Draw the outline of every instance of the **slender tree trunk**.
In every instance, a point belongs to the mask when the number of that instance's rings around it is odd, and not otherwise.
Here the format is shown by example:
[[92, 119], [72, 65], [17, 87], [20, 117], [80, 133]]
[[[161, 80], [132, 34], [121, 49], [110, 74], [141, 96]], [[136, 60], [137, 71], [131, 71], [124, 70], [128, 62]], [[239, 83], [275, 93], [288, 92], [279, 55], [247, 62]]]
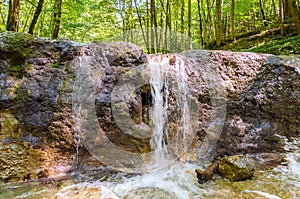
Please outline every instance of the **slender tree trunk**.
[[9, 8], [8, 12], [7, 23], [6, 30], [9, 31], [13, 31], [17, 32], [18, 30], [18, 24], [19, 12], [20, 4], [20, 0], [9, 0]]
[[191, 12], [192, 14], [191, 7], [191, 0], [188, 0], [188, 49], [192, 49], [192, 16]]
[[203, 47], [206, 46], [206, 45], [209, 41], [207, 34], [208, 36], [208, 22], [205, 11], [204, 7], [204, 3], [203, 0], [200, 0], [202, 11], [203, 27], [202, 25], [203, 29]]
[[55, 0], [55, 6], [54, 21], [53, 19], [54, 25], [52, 37], [53, 38], [55, 39], [58, 38], [59, 30], [60, 30], [61, 14], [62, 4], [62, 0]]
[[299, 13], [297, 9], [296, 4], [294, 0], [288, 0], [289, 6], [292, 16], [293, 23], [294, 23], [296, 28], [297, 34], [300, 34], [300, 26]]
[[[169, 8], [170, 4], [169, 0], [167, 0], [166, 6], [165, 17], [165, 22], [166, 20], [165, 26], [165, 30], [164, 34], [165, 32], [164, 38], [165, 36], [164, 45], [163, 51], [166, 53], [168, 49], [168, 40], [169, 42], [168, 35], [168, 29], [170, 32], [169, 25], [169, 16], [170, 18], [169, 12]], [[170, 44], [171, 46], [171, 43]]]
[[44, 20], [45, 16], [45, 12], [42, 12], [41, 14], [41, 18], [39, 26], [38, 37], [42, 37], [40, 36], [43, 35]]
[[150, 43], [149, 34], [149, 27], [150, 29], [149, 20], [149, 0], [146, 0], [146, 37], [148, 46], [147, 49], [147, 53], [148, 53], [152, 52], [150, 50], [150, 46], [149, 41]]
[[123, 38], [123, 42], [127, 41], [126, 34], [126, 20], [124, 16], [122, 16], [122, 28]]
[[0, 0], [0, 16], [3, 24], [5, 24], [5, 21], [2, 11], [3, 0]]
[[221, 0], [216, 0], [216, 45], [218, 48], [221, 44]]
[[279, 8], [280, 22], [280, 30], [281, 36], [284, 36], [285, 31], [284, 28], [284, 14], [283, 1], [281, 0], [279, 0]]
[[185, 4], [184, 0], [181, 0], [181, 46], [183, 51], [185, 48], [185, 39], [184, 35], [185, 37], [184, 32], [185, 32], [184, 29], [184, 15], [185, 11], [184, 7], [185, 9]]
[[233, 40], [237, 39], [235, 37], [235, 0], [232, 0], [231, 7], [231, 39]]
[[178, 24], [179, 24], [178, 20], [179, 12], [178, 13], [179, 6], [180, 5], [176, 4], [171, 8], [173, 8], [174, 12], [173, 10], [174, 14], [174, 33], [176, 34], [172, 34], [172, 36], [174, 40], [173, 39], [174, 43], [173, 48], [177, 53], [179, 51], [178, 46]]
[[142, 21], [139, 9], [137, 5], [137, 1], [135, 0], [134, 0], [135, 4], [136, 11], [138, 16], [140, 27], [140, 28], [142, 32], [143, 39], [145, 43], [146, 48], [148, 49], [149, 46], [148, 45], [145, 33], [143, 28]]
[[151, 30], [151, 53], [155, 53], [156, 52], [155, 49], [155, 44], [157, 40], [157, 32], [156, 28], [157, 26], [156, 22], [156, 18], [155, 14], [156, 16], [155, 5], [155, 0], [150, 0], [150, 14], [151, 18], [150, 16]]
[[267, 26], [265, 14], [262, 3], [262, 0], [259, 0], [260, 8], [263, 22], [264, 26]]
[[41, 13], [44, 2], [44, 0], [39, 0], [38, 4], [35, 11], [33, 18], [30, 25], [28, 33], [31, 34], [33, 34], [35, 26], [39, 17], [40, 13]]
[[223, 25], [221, 27], [221, 31], [222, 29], [221, 36], [222, 34], [224, 38], [225, 37], [230, 33], [227, 32], [231, 29], [227, 27], [230, 26], [227, 24], [229, 24], [228, 20], [229, 22], [229, 16], [227, 13], [223, 15], [222, 18]]
[[151, 45], [150, 47], [151, 53], [155, 53], [154, 47], [155, 43], [154, 38], [155, 40], [154, 27], [154, 6], [155, 2], [154, 0], [150, 0], [150, 16], [151, 32]]
[[207, 6], [207, 21], [206, 26], [208, 26], [208, 30], [207, 34], [208, 38], [207, 44], [208, 43], [212, 41], [215, 41], [215, 37], [214, 32], [215, 32], [214, 27], [215, 25], [214, 20], [212, 16], [213, 16], [211, 10], [212, 10], [212, 6], [210, 5], [210, 1], [208, 0], [206, 0]]
[[132, 29], [134, 29], [133, 26], [133, 21], [132, 6], [132, 1], [129, 1], [129, 16], [128, 20], [129, 18], [128, 23], [129, 31], [130, 35], [129, 33], [130, 38], [130, 42], [134, 42], [133, 32]]
[[290, 19], [292, 17], [291, 12], [289, 5], [289, 0], [283, 0], [283, 4], [284, 14], [284, 18], [286, 19]]
[[171, 1], [169, 2], [168, 13], [169, 14], [168, 21], [169, 37], [170, 45], [170, 49], [173, 53], [174, 52], [173, 49], [175, 49], [176, 43], [174, 42], [172, 28], [172, 5]]
[[273, 16], [276, 17], [277, 16], [276, 7], [275, 0], [272, 0], [272, 6]]
[[157, 20], [156, 5], [154, 1], [154, 17], [153, 15], [154, 19], [154, 29], [155, 37], [156, 49], [160, 48], [159, 47], [159, 42], [158, 44], [159, 37], [158, 39], [157, 24]]
[[200, 4], [200, 0], [197, 0], [198, 9], [199, 23], [199, 32], [201, 41], [201, 45], [202, 47], [204, 46], [203, 35], [202, 19]]
[[[33, 9], [35, 8], [32, 7], [28, 10], [26, 10], [25, 19], [25, 20], [20, 23], [23, 23], [23, 27], [21, 31], [24, 32], [26, 31], [28, 22], [29, 22], [30, 16], [34, 15], [33, 14]], [[19, 30], [21, 27], [20, 25]]]

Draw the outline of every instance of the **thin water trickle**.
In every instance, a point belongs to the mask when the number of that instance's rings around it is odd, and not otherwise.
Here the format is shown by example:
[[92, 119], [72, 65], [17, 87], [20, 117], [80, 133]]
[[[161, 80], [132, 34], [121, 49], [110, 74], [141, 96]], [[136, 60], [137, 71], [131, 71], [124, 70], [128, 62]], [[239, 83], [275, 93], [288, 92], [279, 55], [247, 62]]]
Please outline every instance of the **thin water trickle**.
[[[79, 148], [81, 145], [81, 138], [79, 133], [80, 131], [80, 124], [78, 123], [82, 122], [77, 120], [83, 117], [81, 116], [77, 116], [75, 121], [75, 125], [74, 130], [75, 131], [74, 140], [76, 153], [75, 154], [76, 163], [79, 164]], [[83, 57], [79, 56], [79, 68], [83, 68], [83, 63], [82, 58]], [[78, 109], [81, 109], [81, 105], [79, 105]], [[83, 89], [79, 87], [78, 89]]]

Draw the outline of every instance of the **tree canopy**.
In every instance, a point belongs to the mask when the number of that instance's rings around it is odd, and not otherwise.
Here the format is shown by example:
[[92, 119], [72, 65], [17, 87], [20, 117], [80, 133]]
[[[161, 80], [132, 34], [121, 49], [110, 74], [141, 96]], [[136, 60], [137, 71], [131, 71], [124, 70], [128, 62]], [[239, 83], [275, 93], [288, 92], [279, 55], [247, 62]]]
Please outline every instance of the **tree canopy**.
[[96, 40], [107, 41], [129, 41], [143, 45], [147, 52], [152, 53], [159, 51], [163, 52], [168, 50], [177, 51], [184, 49], [198, 48], [200, 47], [207, 48], [213, 46], [217, 47], [228, 41], [232, 42], [239, 36], [271, 28], [279, 28], [283, 37], [285, 37], [287, 24], [292, 24], [296, 33], [300, 35], [300, 0], [0, 0], [0, 31], [12, 31], [27, 32], [36, 36], [41, 37], [64, 38], [80, 42], [87, 42]]

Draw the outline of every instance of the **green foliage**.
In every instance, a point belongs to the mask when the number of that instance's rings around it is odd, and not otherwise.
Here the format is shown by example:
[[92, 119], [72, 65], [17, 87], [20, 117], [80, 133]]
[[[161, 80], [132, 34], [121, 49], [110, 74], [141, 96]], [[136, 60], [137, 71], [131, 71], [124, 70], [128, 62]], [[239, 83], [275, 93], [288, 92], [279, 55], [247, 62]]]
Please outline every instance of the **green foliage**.
[[61, 65], [57, 62], [53, 63], [52, 62], [52, 67], [55, 68], [59, 68], [60, 66]]
[[[137, 31], [127, 34], [132, 30], [145, 30], [151, 26], [151, 21], [152, 17], [150, 0], [63, 0], [62, 7], [62, 16], [60, 26], [59, 38], [63, 38], [81, 42], [88, 42], [97, 40], [104, 41], [126, 41], [137, 43], [137, 40], [145, 40], [142, 35], [137, 36]], [[189, 40], [182, 37], [187, 37], [189, 31], [188, 8], [188, 0], [153, 0], [155, 5], [155, 19], [159, 32], [158, 39], [159, 44], [157, 48], [163, 48], [164, 43], [169, 49], [173, 44], [174, 48], [182, 50], [187, 48]], [[235, 0], [235, 36], [250, 32], [259, 32], [265, 28], [278, 27], [279, 15], [278, 17], [279, 2], [275, 0], [262, 0], [262, 7], [260, 7], [260, 0]], [[212, 0], [191, 0], [191, 29], [193, 44], [193, 48], [199, 48], [199, 44], [203, 44], [205, 48], [210, 48], [214, 45], [216, 38], [216, 1]], [[35, 27], [34, 35], [40, 37], [51, 37], [52, 35], [54, 26], [55, 0], [45, 0], [43, 8]], [[19, 28], [18, 32], [28, 32], [31, 21], [39, 0], [31, 0], [29, 1], [20, 1]], [[231, 36], [231, 18], [232, 0], [222, 0], [222, 40], [226, 42]], [[8, 11], [8, 1], [2, 1], [0, 12], [1, 16], [0, 23], [0, 32], [5, 31], [5, 27]], [[159, 31], [165, 28], [172, 30], [173, 34], [163, 35], [166, 33]], [[261, 9], [263, 9], [266, 17], [267, 26], [265, 26], [262, 16]], [[285, 50], [287, 52], [296, 50]], [[198, 2], [201, 4], [198, 9]], [[148, 31], [148, 38], [151, 36]], [[176, 36], [183, 33], [183, 36]]]
[[300, 36], [294, 36], [296, 37], [292, 37], [284, 39], [277, 41], [273, 41], [267, 44], [266, 44], [256, 47], [249, 49], [250, 52], [266, 53], [278, 55], [279, 55], [300, 54]]

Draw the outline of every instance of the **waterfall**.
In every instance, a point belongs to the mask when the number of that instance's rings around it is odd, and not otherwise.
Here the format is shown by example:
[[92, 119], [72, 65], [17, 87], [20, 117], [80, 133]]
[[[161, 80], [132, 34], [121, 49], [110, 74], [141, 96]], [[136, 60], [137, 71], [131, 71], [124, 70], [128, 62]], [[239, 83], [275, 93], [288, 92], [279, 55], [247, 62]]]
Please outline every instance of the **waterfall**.
[[[178, 158], [186, 152], [190, 144], [193, 137], [193, 134], [190, 127], [190, 109], [188, 105], [188, 90], [186, 69], [182, 58], [168, 55], [159, 55], [154, 57], [149, 58], [150, 80], [152, 100], [153, 100], [152, 115], [151, 113], [152, 119], [153, 130], [150, 144], [154, 153], [154, 165], [159, 166], [166, 166], [166, 163], [170, 163], [173, 158]], [[169, 98], [172, 98], [173, 102], [173, 108], [176, 107], [178, 114], [178, 119], [175, 132], [169, 132], [169, 123], [168, 119], [171, 113], [169, 105]], [[172, 133], [172, 137], [168, 136]]]
[[150, 75], [151, 93], [153, 101], [152, 123], [154, 127], [153, 132], [150, 143], [152, 148], [154, 151], [155, 164], [157, 165], [165, 160], [166, 160], [168, 151], [167, 146], [164, 139], [167, 139], [168, 131], [164, 128], [166, 123], [167, 118], [167, 100], [168, 94], [165, 90], [164, 86], [166, 86], [166, 80], [164, 76], [164, 68], [162, 65], [155, 63], [150, 63], [149, 65], [150, 71]]

